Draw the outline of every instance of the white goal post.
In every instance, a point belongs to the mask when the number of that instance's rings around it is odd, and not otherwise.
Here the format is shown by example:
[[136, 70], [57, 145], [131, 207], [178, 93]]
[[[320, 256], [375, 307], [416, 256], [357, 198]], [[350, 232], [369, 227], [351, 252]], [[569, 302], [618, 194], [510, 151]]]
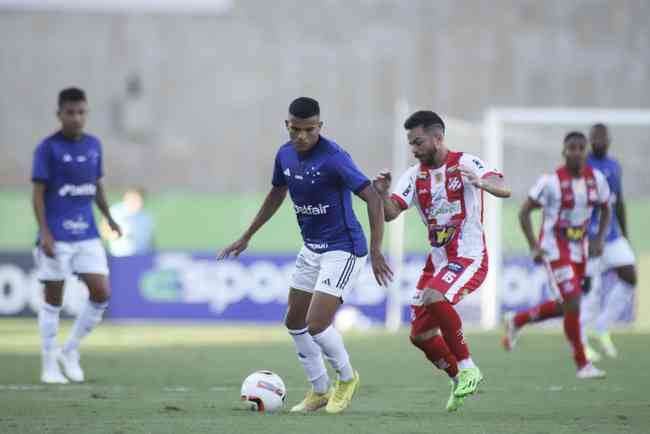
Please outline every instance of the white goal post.
[[[518, 124], [568, 126], [583, 125], [587, 127], [596, 122], [602, 122], [609, 125], [628, 126], [650, 126], [650, 110], [626, 109], [579, 108], [493, 107], [486, 110], [482, 123], [475, 124], [456, 119], [450, 119], [448, 129], [450, 134], [454, 128], [461, 128], [464, 135], [477, 137], [482, 149], [480, 156], [489, 166], [502, 169], [504, 165], [504, 126]], [[483, 329], [492, 329], [498, 324], [500, 311], [499, 288], [503, 265], [502, 220], [502, 212], [503, 200], [485, 194], [485, 229], [490, 261], [490, 268], [486, 281], [480, 290], [481, 319], [480, 324]], [[400, 285], [405, 251], [403, 217], [400, 217], [388, 227], [390, 234], [390, 244], [389, 251], [395, 274], [394, 282], [387, 292], [385, 325], [388, 330], [397, 331], [401, 325], [402, 297]], [[395, 127], [393, 141], [393, 171], [394, 177], [402, 173], [407, 164], [407, 151], [402, 124], [408, 115], [409, 102], [402, 100], [395, 104]], [[506, 181], [511, 184], [518, 182], [506, 175]]]
[[[546, 108], [496, 107], [487, 110], [483, 122], [483, 158], [489, 165], [499, 168], [503, 168], [504, 158], [504, 126], [508, 124], [563, 125], [583, 125], [588, 126], [596, 122], [602, 122], [609, 125], [638, 126], [650, 126], [650, 110], [626, 109], [578, 108]], [[485, 283], [481, 289], [481, 326], [485, 329], [494, 328], [498, 322], [500, 302], [498, 296], [498, 291], [502, 265], [502, 200], [486, 195], [485, 212], [485, 228], [490, 260], [490, 269]], [[510, 184], [517, 180], [509, 179]]]

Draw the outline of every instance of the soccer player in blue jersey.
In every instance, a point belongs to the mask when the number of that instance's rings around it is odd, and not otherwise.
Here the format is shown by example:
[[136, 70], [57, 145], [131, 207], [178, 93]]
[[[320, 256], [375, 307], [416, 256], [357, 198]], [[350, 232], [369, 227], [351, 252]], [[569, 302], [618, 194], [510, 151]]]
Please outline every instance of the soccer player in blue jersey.
[[[319, 104], [315, 99], [300, 97], [291, 102], [286, 126], [291, 140], [279, 148], [276, 156], [271, 189], [259, 211], [247, 231], [236, 241], [221, 252], [218, 259], [238, 255], [246, 249], [251, 238], [275, 213], [289, 192], [305, 245], [298, 254], [294, 272], [291, 278], [285, 323], [294, 341], [299, 359], [312, 386], [303, 401], [292, 408], [292, 412], [310, 412], [325, 407], [328, 413], [339, 413], [348, 407], [353, 396], [359, 385], [359, 374], [352, 366], [341, 336], [332, 325], [333, 317], [366, 261], [368, 250], [363, 230], [352, 209], [351, 192], [366, 201], [371, 232], [370, 258], [375, 278], [380, 285], [386, 285], [393, 275], [381, 252], [384, 214], [381, 200], [370, 181], [356, 166], [347, 152], [334, 142], [320, 135], [322, 126]], [[327, 359], [339, 376], [332, 389], [330, 383], [323, 358]]]
[[[593, 322], [593, 336], [607, 356], [615, 358], [618, 352], [612, 341], [609, 331], [610, 324], [619, 318], [633, 300], [633, 291], [637, 281], [635, 263], [635, 256], [628, 240], [625, 209], [622, 188], [622, 174], [620, 164], [608, 155], [610, 144], [610, 135], [606, 125], [600, 123], [592, 126], [589, 136], [591, 145], [591, 152], [586, 163], [604, 173], [611, 191], [612, 215], [605, 242], [602, 256], [591, 260], [587, 271], [592, 277], [592, 293], [586, 297], [584, 322], [586, 326]], [[605, 290], [601, 284], [600, 274], [613, 269], [617, 276], [615, 283], [606, 293], [602, 311], [600, 311], [600, 293]], [[597, 208], [593, 214], [589, 233], [592, 238], [596, 235], [599, 218]], [[600, 357], [599, 353], [587, 345], [587, 354], [589, 358], [596, 360]]]
[[[59, 93], [57, 114], [62, 129], [41, 141], [34, 153], [32, 174], [33, 192], [33, 207], [39, 229], [37, 245], [34, 252], [38, 278], [45, 286], [44, 302], [39, 312], [39, 327], [42, 344], [42, 361], [41, 382], [48, 383], [84, 382], [84, 373], [80, 366], [79, 347], [81, 339], [90, 333], [101, 320], [108, 303], [110, 293], [106, 255], [100, 240], [93, 214], [92, 205], [94, 200], [113, 231], [120, 233], [120, 228], [111, 217], [107, 203], [101, 179], [103, 175], [101, 144], [97, 138], [83, 132], [88, 110], [84, 92], [77, 88], [66, 88]], [[56, 343], [65, 277], [73, 272], [88, 286], [89, 299], [80, 312], [62, 349], [56, 348]], [[63, 367], [64, 377], [58, 363]]]

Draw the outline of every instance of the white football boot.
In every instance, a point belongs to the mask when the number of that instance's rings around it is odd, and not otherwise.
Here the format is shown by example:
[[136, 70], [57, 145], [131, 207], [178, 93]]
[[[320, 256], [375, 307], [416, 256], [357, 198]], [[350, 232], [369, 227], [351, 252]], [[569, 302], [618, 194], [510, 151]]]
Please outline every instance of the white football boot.
[[64, 375], [63, 375], [57, 362], [57, 354], [58, 350], [51, 351], [42, 353], [41, 383], [52, 384], [67, 384], [68, 381]]
[[606, 372], [597, 368], [593, 364], [589, 363], [584, 366], [577, 371], [577, 379], [598, 379], [606, 377]]
[[63, 368], [64, 373], [71, 381], [79, 383], [80, 382], [84, 382], [84, 373], [80, 365], [80, 356], [78, 350], [67, 351], [69, 352], [59, 351], [57, 354], [57, 359]]

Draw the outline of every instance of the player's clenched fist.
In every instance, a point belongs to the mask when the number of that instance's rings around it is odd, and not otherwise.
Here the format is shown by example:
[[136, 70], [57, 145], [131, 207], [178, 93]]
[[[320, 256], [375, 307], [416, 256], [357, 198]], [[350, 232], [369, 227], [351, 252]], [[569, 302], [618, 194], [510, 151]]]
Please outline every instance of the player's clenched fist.
[[383, 195], [388, 194], [391, 184], [391, 180], [392, 180], [390, 171], [380, 171], [378, 175], [373, 179], [373, 185], [377, 192]]

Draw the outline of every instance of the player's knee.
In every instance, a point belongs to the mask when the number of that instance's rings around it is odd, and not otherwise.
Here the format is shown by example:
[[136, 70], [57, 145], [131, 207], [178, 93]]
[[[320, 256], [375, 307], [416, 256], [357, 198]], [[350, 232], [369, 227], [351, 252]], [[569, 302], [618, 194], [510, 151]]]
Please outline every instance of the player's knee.
[[432, 304], [438, 302], [445, 301], [445, 299], [441, 292], [435, 289], [431, 288], [428, 288], [424, 290], [422, 297], [423, 303], [426, 305]]
[[320, 319], [311, 318], [307, 320], [307, 326], [309, 334], [313, 336], [321, 333], [327, 329], [330, 325], [330, 322]]
[[89, 291], [89, 298], [92, 302], [99, 303], [106, 303], [110, 300], [111, 294], [110, 288], [107, 286], [100, 286], [102, 287], [95, 288], [91, 291]]
[[567, 300], [563, 303], [561, 307], [564, 312], [579, 312], [580, 308], [580, 301], [581, 297], [578, 295], [575, 296]]
[[410, 339], [411, 344], [420, 349], [424, 341], [420, 336], [411, 336], [413, 335], [409, 336], [409, 341]]
[[290, 303], [285, 315], [284, 322], [285, 326], [290, 330], [301, 330], [306, 327], [306, 323], [305, 316], [298, 309], [292, 308]]
[[637, 286], [637, 279], [636, 270], [634, 266], [627, 266], [621, 268], [617, 270], [617, 274], [620, 279], [626, 283], [631, 286]]
[[433, 328], [425, 332], [415, 335], [410, 335], [409, 338], [412, 344], [418, 348], [422, 348], [425, 343], [426, 342], [436, 336], [440, 334], [439, 328]]
[[306, 326], [305, 320], [299, 318], [295, 315], [291, 315], [291, 311], [287, 311], [284, 319], [284, 323], [287, 329], [292, 330], [300, 330], [305, 328]]
[[46, 282], [44, 290], [44, 299], [47, 304], [54, 306], [61, 307], [63, 300], [63, 282]]
[[62, 303], [63, 299], [62, 294], [48, 294], [47, 291], [44, 298], [46, 303], [52, 306], [59, 307], [63, 304]]

